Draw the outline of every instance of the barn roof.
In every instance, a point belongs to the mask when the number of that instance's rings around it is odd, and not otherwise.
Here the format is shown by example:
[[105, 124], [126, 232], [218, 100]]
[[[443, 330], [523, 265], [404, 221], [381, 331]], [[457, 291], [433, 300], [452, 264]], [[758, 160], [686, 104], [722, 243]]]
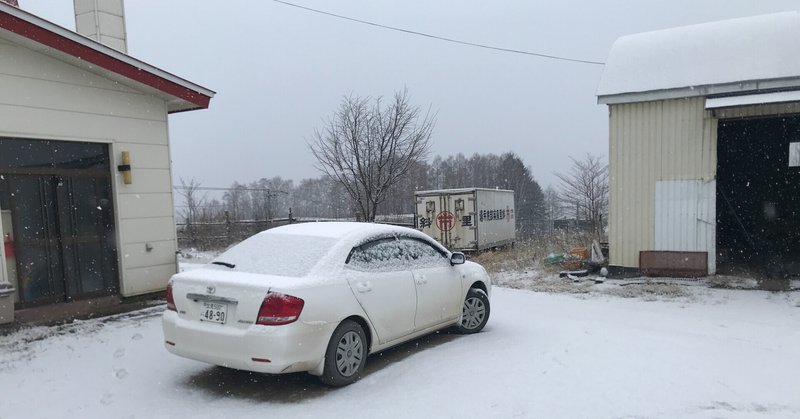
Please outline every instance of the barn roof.
[[608, 56], [597, 94], [599, 103], [618, 103], [697, 96], [706, 96], [800, 89], [800, 13], [794, 11], [714, 22], [624, 36], [614, 43]]
[[0, 38], [4, 38], [34, 50], [135, 88], [164, 98], [169, 113], [207, 108], [215, 92], [174, 75], [46, 20], [4, 2], [0, 2]]

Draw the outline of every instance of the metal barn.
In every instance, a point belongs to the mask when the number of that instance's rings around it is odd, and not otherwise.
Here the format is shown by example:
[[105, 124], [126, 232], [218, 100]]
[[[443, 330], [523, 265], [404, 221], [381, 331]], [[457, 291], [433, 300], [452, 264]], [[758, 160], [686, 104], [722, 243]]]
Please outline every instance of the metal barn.
[[796, 275], [800, 259], [800, 59], [800, 15], [796, 11], [695, 25], [620, 37], [610, 51], [598, 91], [598, 102], [609, 106], [609, 176], [610, 180], [609, 235], [611, 273], [692, 276], [720, 273], [746, 273], [773, 276]]

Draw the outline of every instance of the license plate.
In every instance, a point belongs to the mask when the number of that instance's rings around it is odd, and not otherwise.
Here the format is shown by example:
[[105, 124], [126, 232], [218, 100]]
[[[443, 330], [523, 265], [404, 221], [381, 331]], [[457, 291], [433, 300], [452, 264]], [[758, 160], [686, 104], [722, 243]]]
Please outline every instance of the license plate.
[[200, 315], [200, 320], [203, 321], [213, 322], [223, 324], [225, 324], [227, 319], [227, 304], [219, 303], [203, 302], [202, 309]]

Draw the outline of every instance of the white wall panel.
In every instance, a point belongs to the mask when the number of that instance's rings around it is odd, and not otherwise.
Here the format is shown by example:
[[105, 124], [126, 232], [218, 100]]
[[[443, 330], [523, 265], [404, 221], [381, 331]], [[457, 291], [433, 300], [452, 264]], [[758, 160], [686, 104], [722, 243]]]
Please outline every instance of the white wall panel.
[[107, 89], [89, 88], [85, 86], [38, 79], [0, 74], [0, 85], [4, 86], [3, 95], [0, 95], [0, 103], [36, 107], [47, 109], [112, 116], [121, 115], [127, 118], [131, 118], [162, 121], [166, 121], [165, 102], [161, 99], [146, 95]]
[[142, 243], [154, 241], [163, 241], [173, 239], [175, 235], [175, 227], [174, 218], [165, 216], [160, 218], [142, 218], [124, 219], [120, 221], [120, 226], [126, 233], [123, 239], [123, 245], [134, 243]]
[[716, 231], [716, 181], [707, 182], [695, 180], [680, 180], [678, 181], [658, 181], [656, 185], [655, 208], [655, 250], [678, 251], [702, 251], [708, 253], [709, 273], [715, 273]]
[[167, 122], [163, 121], [124, 118], [120, 116], [101, 115], [42, 108], [27, 108], [12, 104], [0, 104], [0, 133], [7, 135], [18, 135], [30, 138], [59, 139], [82, 141], [102, 140], [144, 144], [167, 145]]
[[[139, 168], [135, 160], [132, 163], [132, 177], [133, 183], [129, 185], [124, 185], [121, 178], [122, 176], [119, 172], [115, 172], [120, 194], [129, 194], [134, 195], [150, 193], [172, 193], [171, 186], [171, 174], [169, 169], [143, 169]], [[136, 158], [132, 153], [132, 159]]]
[[118, 199], [117, 209], [120, 219], [124, 220], [144, 218], [158, 218], [171, 217], [174, 209], [171, 193], [148, 193], [144, 194], [119, 194]]
[[174, 264], [177, 249], [175, 243], [170, 240], [165, 241], [149, 242], [152, 250], [147, 250], [146, 243], [130, 244], [125, 246], [125, 252], [120, 255], [125, 259], [128, 269], [143, 268], [153, 266]]
[[0, 68], [0, 74], [44, 80], [89, 87], [97, 89], [120, 91], [140, 95], [141, 93], [129, 87], [114, 81], [83, 70], [79, 68], [54, 59], [45, 55], [10, 42], [0, 42], [0, 55], [3, 59]]
[[118, 151], [130, 151], [133, 169], [159, 169], [170, 170], [169, 149], [167, 144], [152, 144], [130, 143], [118, 141], [114, 144]]
[[173, 264], [150, 266], [146, 267], [129, 269], [128, 273], [128, 280], [122, 284], [122, 295], [127, 297], [144, 294], [159, 290], [164, 290], [169, 279], [176, 272], [174, 262]]

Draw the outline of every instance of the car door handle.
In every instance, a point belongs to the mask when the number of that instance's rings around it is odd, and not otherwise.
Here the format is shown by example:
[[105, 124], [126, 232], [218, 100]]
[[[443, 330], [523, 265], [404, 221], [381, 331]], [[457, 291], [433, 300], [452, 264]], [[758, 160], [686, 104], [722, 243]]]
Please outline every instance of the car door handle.
[[363, 293], [369, 292], [372, 290], [371, 283], [367, 281], [365, 282], [359, 282], [356, 284], [356, 288], [358, 292]]

